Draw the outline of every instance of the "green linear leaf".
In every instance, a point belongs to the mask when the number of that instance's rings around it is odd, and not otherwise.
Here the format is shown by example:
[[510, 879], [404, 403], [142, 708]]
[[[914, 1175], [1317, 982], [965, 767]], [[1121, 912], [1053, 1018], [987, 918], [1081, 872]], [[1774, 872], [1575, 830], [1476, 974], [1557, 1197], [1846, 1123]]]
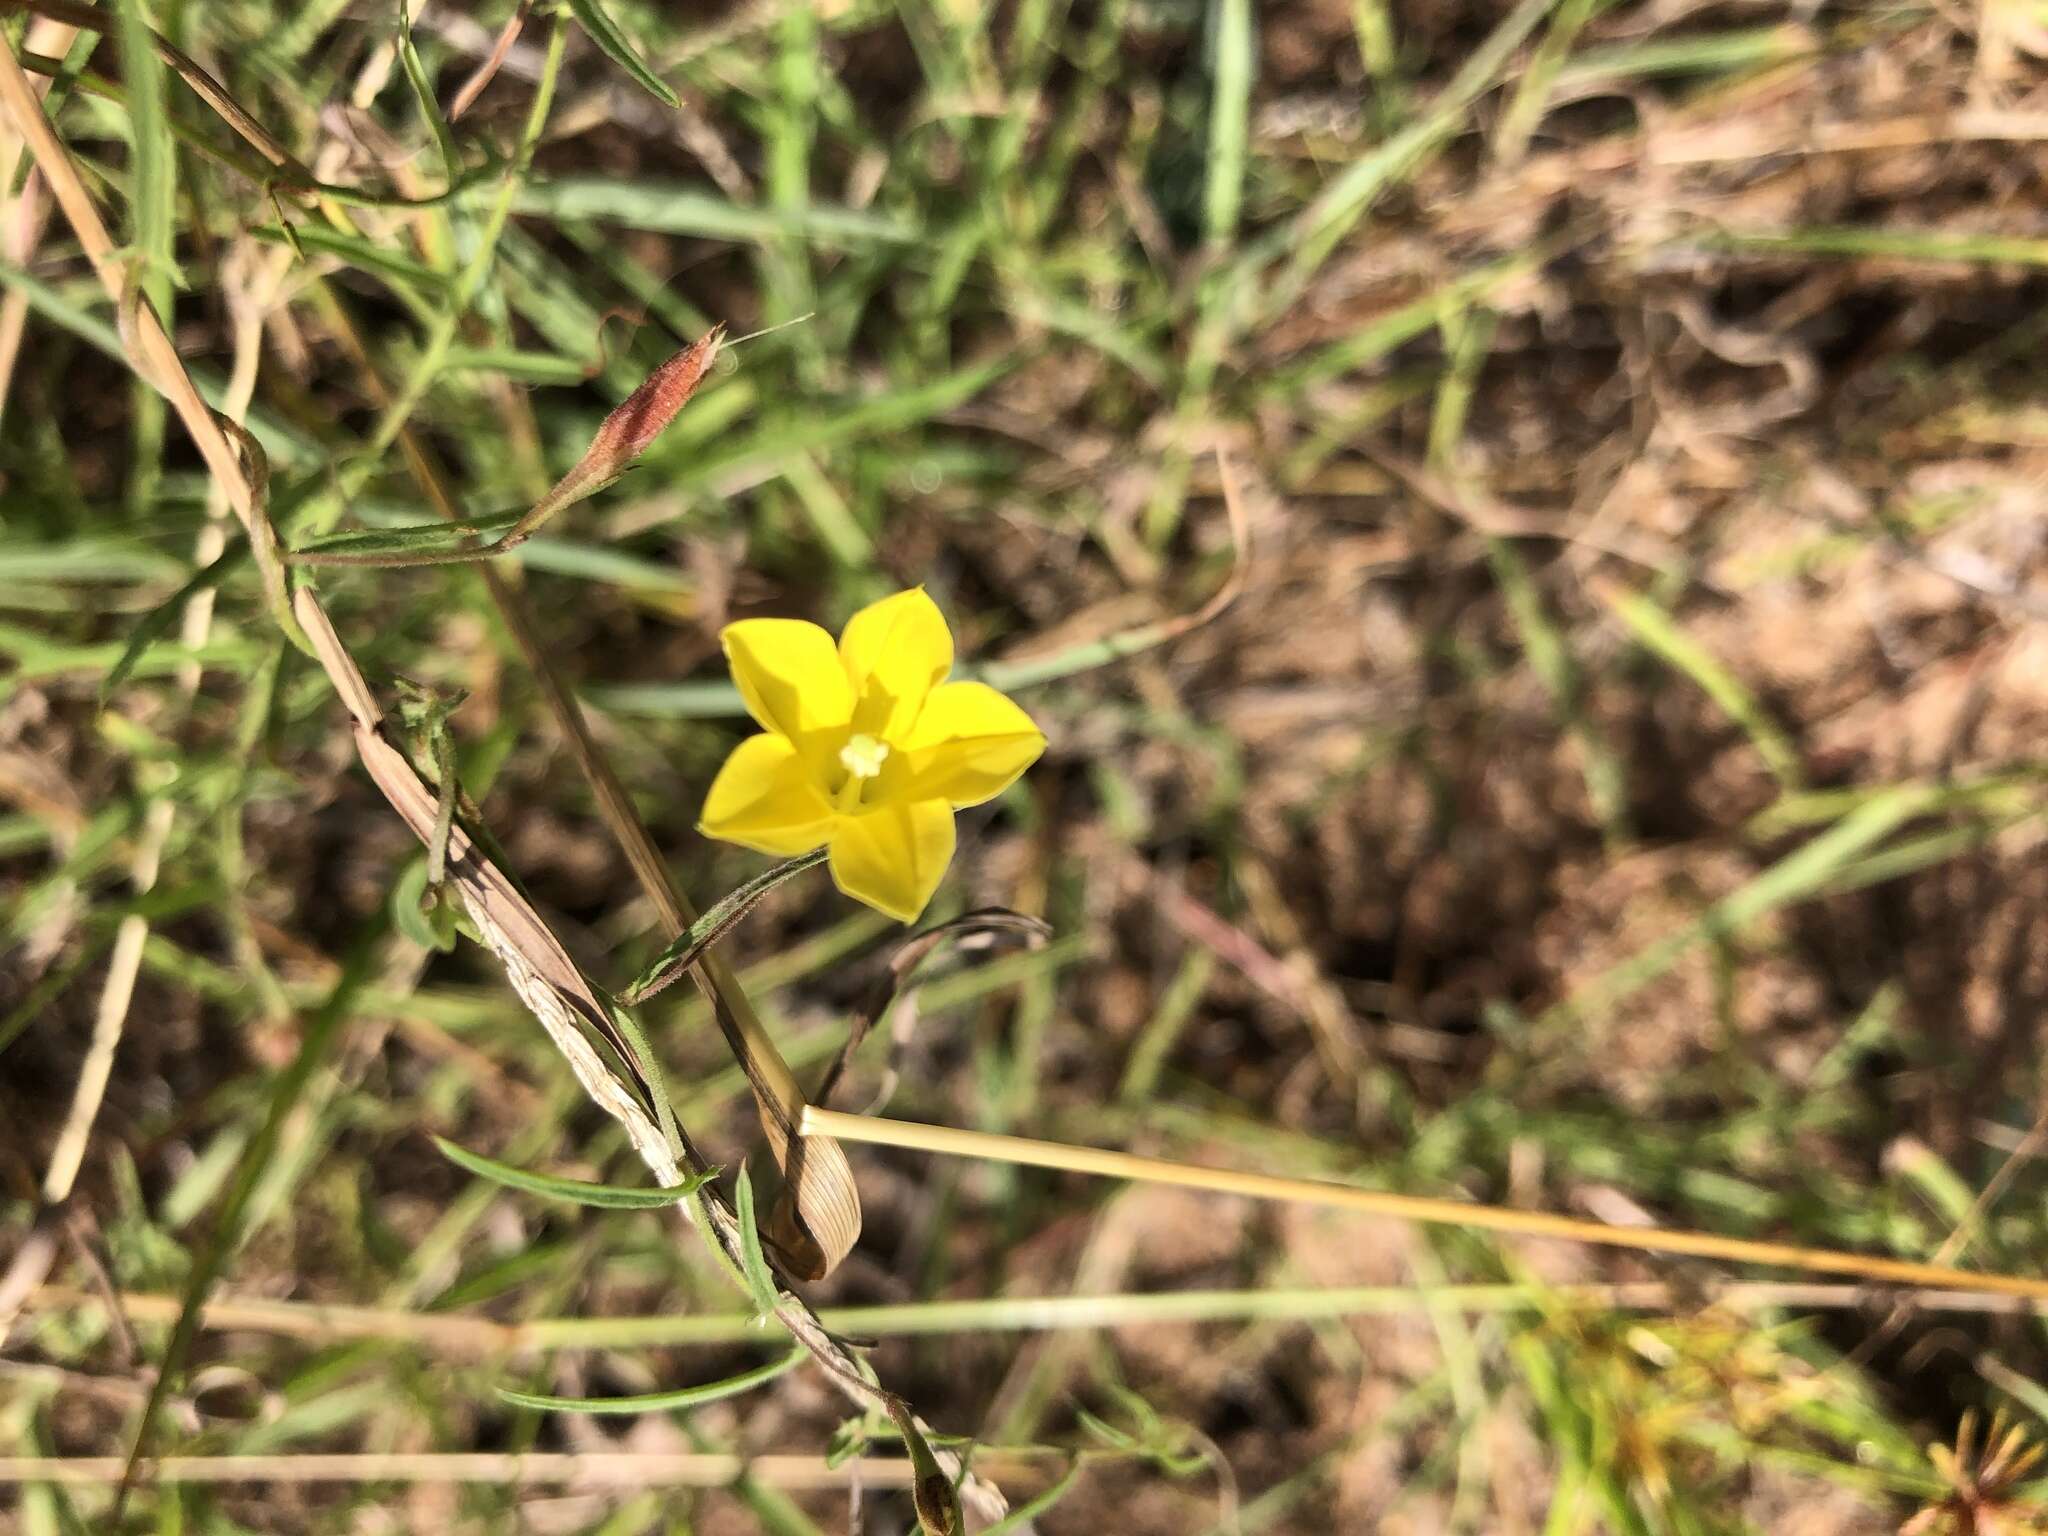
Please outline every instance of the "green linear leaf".
[[252, 546], [244, 539], [235, 539], [227, 545], [219, 556], [197, 572], [167, 600], [150, 611], [136, 625], [116, 662], [103, 679], [98, 693], [102, 704], [125, 682], [149, 647], [170, 632], [190, 601], [200, 593], [218, 586], [247, 556]]
[[664, 949], [619, 998], [631, 1006], [672, 984], [709, 947], [745, 918], [757, 903], [781, 884], [826, 860], [828, 850], [821, 848], [776, 865], [728, 894]]
[[757, 1225], [754, 1195], [748, 1171], [743, 1162], [739, 1169], [736, 1191], [736, 1212], [741, 1241], [742, 1275], [759, 1316], [765, 1317], [774, 1314], [778, 1290], [767, 1261]]
[[459, 180], [462, 170], [461, 160], [448, 124], [440, 108], [413, 40], [410, 11], [404, 0], [397, 0], [397, 52], [406, 78], [420, 112], [435, 140], [444, 168], [447, 185], [452, 186]]
[[1686, 632], [1668, 612], [1646, 596], [1620, 587], [1601, 587], [1595, 593], [1612, 612], [1626, 623], [1644, 647], [1694, 682], [1747, 735], [1767, 769], [1788, 792], [1801, 789], [1803, 775], [1798, 748], [1750, 690], [1708, 648]]
[[128, 87], [128, 120], [134, 155], [130, 185], [132, 240], [144, 258], [144, 289], [167, 326], [171, 325], [170, 300], [175, 281], [176, 163], [167, 104], [166, 69], [156, 53], [140, 0], [119, 0], [115, 23], [123, 75]]
[[514, 525], [523, 513], [513, 511], [457, 522], [445, 522], [366, 530], [353, 530], [315, 537], [289, 552], [292, 556], [316, 553], [362, 556], [408, 553], [418, 549], [454, 548], [462, 539], [477, 535], [497, 533]]
[[577, 1398], [528, 1393], [501, 1387], [496, 1389], [498, 1397], [511, 1404], [532, 1409], [607, 1414], [654, 1412], [692, 1407], [743, 1394], [787, 1372], [807, 1358], [807, 1351], [799, 1345], [774, 1362], [710, 1384], [652, 1393], [614, 1397]]
[[1236, 234], [1249, 149], [1249, 107], [1257, 66], [1250, 0], [1222, 0], [1214, 9], [1214, 78], [1212, 92], [1208, 172], [1204, 206], [1207, 239], [1216, 249], [1225, 249]]
[[1766, 254], [1936, 262], [1989, 263], [2036, 267], [2048, 266], [2048, 239], [1926, 229], [1843, 226], [1821, 226], [1779, 231], [1715, 230], [1683, 242], [1707, 248]]
[[[447, 276], [431, 267], [375, 242], [308, 221], [298, 226], [259, 225], [250, 232], [257, 238], [272, 244], [291, 244], [299, 248], [342, 257], [357, 269], [383, 276], [401, 285], [413, 285], [439, 296], [446, 292]], [[399, 288], [402, 297], [426, 314], [425, 301], [410, 287]]]
[[63, 543], [28, 540], [0, 542], [0, 581], [11, 585], [36, 581], [116, 584], [159, 580], [182, 574], [186, 563], [179, 557], [160, 550], [140, 538], [114, 536], [85, 536]]
[[487, 1158], [439, 1136], [432, 1138], [444, 1157], [473, 1174], [525, 1192], [593, 1207], [621, 1209], [649, 1209], [670, 1206], [692, 1195], [711, 1175], [696, 1175], [675, 1186], [653, 1187], [612, 1186], [532, 1172]]
[[655, 74], [634, 48], [597, 0], [567, 0], [570, 11], [600, 49], [645, 89], [668, 107], [675, 108], [680, 104], [673, 90]]
[[887, 214], [815, 202], [799, 210], [777, 210], [745, 206], [689, 183], [630, 181], [594, 176], [562, 176], [527, 183], [515, 192], [514, 212], [562, 221], [601, 220], [648, 231], [744, 241], [806, 240], [829, 246], [850, 246], [874, 242], [912, 244], [922, 237], [917, 223]]

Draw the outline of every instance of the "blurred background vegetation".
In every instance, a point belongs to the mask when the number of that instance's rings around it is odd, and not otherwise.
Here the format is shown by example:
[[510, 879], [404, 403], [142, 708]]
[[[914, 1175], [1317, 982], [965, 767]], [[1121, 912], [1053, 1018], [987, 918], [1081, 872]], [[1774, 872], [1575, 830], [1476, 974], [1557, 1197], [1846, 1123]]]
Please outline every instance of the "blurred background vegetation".
[[[1050, 735], [1047, 759], [1001, 802], [969, 814], [935, 916], [996, 903], [1047, 918], [1051, 943], [940, 972], [899, 1042], [893, 1115], [1414, 1191], [2026, 1272], [2048, 1251], [2042, 1088], [2048, 414], [2048, 21], [2034, 4], [1724, 0], [860, 0], [536, 5], [479, 92], [465, 91], [516, 8], [335, 0], [6, 1], [0, 21], [193, 373], [263, 444], [283, 540], [402, 525], [528, 506], [652, 367], [716, 322], [750, 332], [630, 475], [501, 562], [684, 888], [706, 904], [763, 866], [691, 831], [705, 783], [743, 730], [715, 635], [735, 615], [844, 616], [918, 582]], [[115, 1522], [107, 1480], [20, 1488], [0, 1523], [23, 1531], [903, 1531], [911, 1506], [826, 1455], [886, 1439], [804, 1368], [714, 1405], [627, 1418], [534, 1413], [494, 1392], [624, 1393], [717, 1380], [775, 1358], [707, 1252], [653, 1212], [580, 1210], [516, 1194], [448, 1163], [430, 1133], [512, 1162], [622, 1184], [644, 1176], [479, 949], [426, 944], [423, 855], [359, 770], [326, 680], [280, 637], [182, 430], [122, 360], [124, 327], [10, 128], [0, 134], [0, 1167], [4, 1188], [0, 1453], [29, 1458], [124, 1457], [195, 1273], [214, 1302], [156, 1412], [155, 1453], [253, 1458], [246, 1481], [140, 1488]], [[2019, 1444], [2048, 1412], [2048, 1338], [2025, 1307], [1841, 1286], [856, 1148], [866, 1234], [812, 1298], [940, 1431], [959, 1436], [1042, 1532], [1840, 1532], [2033, 1530], [2043, 1493]], [[374, 684], [445, 703], [462, 780], [543, 912], [591, 974], [622, 985], [661, 940], [476, 566], [319, 572], [318, 587]], [[781, 888], [726, 946], [794, 1068], [812, 1083], [898, 932], [812, 878]], [[688, 1130], [729, 1171], [761, 1141], [742, 1077], [702, 1004], [676, 988], [641, 1011]], [[118, 1026], [103, 1102], [82, 1145], [59, 1146], [95, 1039]], [[617, 1453], [576, 1480], [445, 1454]], [[1219, 499], [1218, 452], [1243, 476], [1250, 540], [1238, 549]], [[220, 84], [211, 102], [151, 46], [150, 24]], [[107, 995], [125, 924], [140, 963], [132, 998]], [[78, 1155], [74, 1199], [40, 1206], [52, 1160]], [[853, 1104], [884, 1080], [880, 1041], [856, 1059]], [[1235, 574], [1234, 605], [1173, 634]], [[690, 1457], [767, 1456], [739, 1479]]]

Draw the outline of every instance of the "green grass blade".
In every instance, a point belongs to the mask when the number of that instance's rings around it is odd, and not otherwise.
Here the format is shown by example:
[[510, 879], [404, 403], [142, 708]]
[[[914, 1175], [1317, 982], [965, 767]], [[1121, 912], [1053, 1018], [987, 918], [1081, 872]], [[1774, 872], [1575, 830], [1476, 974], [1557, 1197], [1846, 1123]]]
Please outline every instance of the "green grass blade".
[[1711, 652], [1683, 631], [1665, 610], [1643, 595], [1614, 586], [1595, 589], [1607, 607], [1626, 623], [1639, 641], [1658, 657], [1688, 677], [1747, 734], [1766, 767], [1787, 791], [1800, 789], [1803, 776], [1797, 748], [1749, 690]]
[[408, 554], [423, 550], [437, 550], [459, 547], [463, 540], [479, 535], [502, 532], [518, 522], [523, 512], [511, 511], [463, 521], [408, 525], [392, 528], [350, 531], [317, 536], [290, 551], [289, 555], [344, 554], [354, 557]]
[[289, 243], [303, 249], [341, 257], [356, 269], [389, 279], [392, 290], [420, 315], [431, 313], [422, 292], [444, 300], [447, 286], [446, 275], [390, 246], [323, 225], [308, 223], [289, 229], [274, 225], [257, 226], [252, 232], [258, 239], [274, 243]]
[[749, 1392], [789, 1371], [809, 1357], [807, 1351], [800, 1346], [767, 1365], [716, 1382], [667, 1391], [616, 1397], [567, 1397], [528, 1393], [501, 1387], [497, 1389], [497, 1397], [516, 1406], [539, 1410], [604, 1414], [632, 1414], [692, 1408]]
[[1496, 153], [1507, 164], [1518, 163], [1526, 152], [1532, 134], [1546, 112], [1559, 74], [1580, 32], [1608, 0], [1561, 0], [1556, 17], [1524, 72], [1495, 135]]
[[1339, 175], [1305, 208], [1282, 238], [1259, 244], [1253, 258], [1262, 262], [1275, 253], [1292, 253], [1286, 276], [1269, 297], [1268, 308], [1278, 310], [1291, 303], [1339, 243], [1386, 189], [1404, 179], [1461, 127], [1472, 104], [1494, 86], [1519, 48], [1548, 15], [1559, 0], [1522, 0], [1468, 58], [1424, 118], [1382, 142]]
[[1565, 725], [1578, 743], [1582, 771], [1594, 810], [1611, 838], [1626, 836], [1627, 790], [1625, 771], [1604, 735], [1585, 709], [1581, 673], [1560, 625], [1552, 618], [1526, 562], [1512, 541], [1489, 536], [1485, 541], [1489, 566], [1504, 598], [1531, 667], [1550, 694]]
[[1543, 1024], [1561, 1024], [1610, 1006], [1664, 974], [1690, 949], [1717, 936], [1737, 934], [1759, 918], [1828, 890], [1868, 851], [1903, 823], [1932, 809], [1936, 792], [1916, 784], [1881, 792], [1723, 899], [1710, 906], [1697, 920], [1649, 945], [1585, 983], [1545, 1014]]
[[747, 207], [686, 184], [578, 176], [534, 182], [520, 188], [512, 204], [516, 213], [562, 221], [597, 220], [648, 231], [756, 243], [791, 237], [834, 248], [854, 248], [877, 244], [912, 244], [923, 237], [916, 223], [883, 214], [813, 203], [796, 212]]
[[1923, 229], [1897, 229], [1825, 226], [1787, 231], [1719, 231], [1677, 242], [1713, 249], [1765, 255], [1811, 256], [1959, 264], [2005, 264], [2028, 267], [2048, 267], [2048, 239]]
[[766, 1257], [758, 1227], [755, 1197], [748, 1170], [743, 1163], [739, 1170], [736, 1188], [736, 1212], [741, 1241], [742, 1276], [758, 1317], [772, 1316], [776, 1306], [778, 1288]]
[[509, 558], [528, 568], [574, 579], [611, 586], [630, 592], [687, 596], [699, 590], [695, 579], [675, 567], [605, 546], [543, 535], [531, 539], [514, 550]]
[[1794, 24], [1731, 29], [1673, 39], [1587, 50], [1563, 65], [1554, 77], [1555, 88], [1580, 91], [1617, 82], [1667, 76], [1730, 74], [1785, 62], [1819, 52], [1817, 34], [1810, 28]]
[[1217, 0], [1214, 10], [1214, 77], [1211, 100], [1208, 162], [1204, 201], [1205, 232], [1210, 245], [1217, 250], [1228, 248], [1237, 231], [1249, 150], [1249, 108], [1256, 68], [1250, 0]]
[[1373, 320], [1282, 373], [1273, 385], [1276, 393], [1296, 396], [1310, 386], [1379, 361], [1398, 347], [1436, 327], [1447, 308], [1463, 308], [1484, 300], [1489, 294], [1542, 265], [1552, 252], [1546, 247], [1538, 247], [1461, 275]]
[[136, 539], [117, 535], [87, 536], [67, 542], [32, 540], [0, 542], [0, 581], [9, 584], [42, 581], [101, 585], [160, 580], [181, 572], [183, 562]]
[[449, 125], [434, 94], [431, 83], [414, 44], [409, 7], [405, 0], [398, 0], [396, 8], [398, 26], [396, 48], [402, 69], [419, 111], [433, 136], [443, 164], [446, 184], [452, 186], [461, 176], [461, 159]]
[[1038, 1516], [1048, 1513], [1065, 1498], [1077, 1483], [1086, 1465], [1077, 1460], [1055, 1483], [986, 1529], [985, 1536], [1002, 1536], [1006, 1533], [1029, 1529]]
[[654, 73], [597, 0], [568, 0], [568, 9], [597, 46], [646, 90], [669, 108], [677, 107], [679, 102], [675, 92]]
[[133, 149], [130, 185], [131, 241], [143, 259], [143, 289], [168, 328], [172, 325], [171, 300], [177, 273], [175, 254], [176, 210], [176, 158], [167, 102], [167, 72], [156, 52], [140, 0], [117, 0], [115, 28], [128, 98], [128, 121]]
[[711, 908], [665, 948], [621, 995], [621, 1001], [633, 1005], [656, 993], [674, 981], [710, 946], [736, 926], [763, 898], [786, 881], [824, 862], [828, 852], [822, 848], [775, 865], [733, 891]]
[[149, 647], [169, 634], [190, 601], [202, 592], [215, 588], [247, 558], [251, 547], [247, 540], [237, 539], [230, 542], [216, 558], [196, 573], [167, 600], [150, 611], [135, 627], [117, 660], [100, 684], [99, 695], [102, 705], [125, 682]]
[[448, 1159], [469, 1172], [514, 1189], [552, 1199], [605, 1209], [655, 1209], [675, 1204], [695, 1193], [709, 1175], [695, 1176], [679, 1185], [655, 1188], [603, 1185], [564, 1177], [545, 1175], [508, 1165], [470, 1151], [453, 1142], [437, 1136], [433, 1139], [438, 1150]]

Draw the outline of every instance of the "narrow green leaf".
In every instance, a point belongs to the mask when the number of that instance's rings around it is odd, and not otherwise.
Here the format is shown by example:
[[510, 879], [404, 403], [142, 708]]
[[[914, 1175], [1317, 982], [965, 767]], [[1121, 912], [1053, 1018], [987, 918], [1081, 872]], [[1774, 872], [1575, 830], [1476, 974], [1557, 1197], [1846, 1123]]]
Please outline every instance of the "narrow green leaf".
[[236, 539], [227, 544], [220, 555], [196, 573], [169, 598], [145, 615], [136, 625], [118, 658], [101, 683], [99, 697], [102, 704], [125, 682], [149, 647], [170, 633], [189, 602], [200, 593], [217, 587], [248, 555], [251, 547], [246, 540]]
[[1709, 940], [1738, 934], [1760, 918], [1833, 888], [1834, 882], [1902, 824], [1931, 810], [1938, 792], [1922, 786], [1907, 785], [1881, 791], [1727, 896], [1707, 907], [1694, 921], [1653, 942], [1587, 980], [1545, 1013], [1537, 1027], [1561, 1027], [1607, 1009], [1669, 970], [1688, 950]]
[[654, 594], [691, 595], [698, 590], [696, 579], [675, 565], [627, 553], [612, 546], [540, 534], [518, 547], [510, 557], [527, 568], [580, 580], [618, 587], [627, 591]]
[[1588, 796], [1608, 835], [1619, 842], [1627, 837], [1627, 786], [1625, 770], [1602, 728], [1586, 707], [1583, 677], [1562, 625], [1547, 610], [1540, 587], [1513, 541], [1488, 535], [1484, 541], [1490, 570], [1502, 595], [1531, 669], [1550, 695], [1561, 721], [1576, 742]]
[[1025, 360], [1021, 353], [1014, 352], [909, 386], [857, 398], [837, 409], [826, 408], [776, 415], [748, 434], [734, 434], [710, 447], [693, 447], [672, 466], [674, 482], [686, 486], [709, 484], [746, 472], [780, 470], [795, 454], [883, 436], [924, 424], [966, 403]]
[[289, 243], [301, 251], [310, 250], [341, 257], [356, 269], [390, 279], [393, 290], [420, 314], [431, 313], [419, 289], [442, 298], [448, 285], [446, 275], [386, 245], [322, 225], [309, 222], [295, 226], [261, 225], [251, 232], [259, 239], [274, 243]]
[[[673, 1156], [680, 1160], [684, 1154], [678, 1123], [660, 1066], [649, 1042], [628, 1010], [614, 1006], [609, 1009], [609, 1017], [634, 1059], [627, 1064], [633, 1068], [652, 1103], [658, 1124]], [[700, 1187], [706, 1181], [700, 1178], [697, 1182]]]
[[728, 894], [667, 946], [619, 998], [630, 1006], [672, 985], [714, 943], [736, 926], [764, 897], [786, 881], [824, 862], [828, 850], [821, 848], [776, 865]]
[[679, 105], [678, 98], [672, 89], [658, 77], [641, 57], [597, 0], [567, 0], [570, 11], [600, 49], [645, 89], [670, 109]]
[[406, 0], [396, 0], [398, 26], [397, 51], [403, 70], [420, 112], [434, 137], [444, 168], [446, 185], [453, 186], [461, 176], [461, 160], [449, 126], [433, 93], [432, 87], [414, 44], [409, 9]]
[[1403, 180], [1427, 160], [1429, 153], [1458, 132], [1474, 104], [1498, 82], [1527, 38], [1545, 19], [1559, 0], [1521, 0], [1467, 57], [1425, 116], [1388, 137], [1330, 181], [1287, 227], [1248, 245], [1238, 262], [1255, 268], [1277, 258], [1287, 259], [1287, 270], [1265, 295], [1264, 311], [1270, 315], [1292, 304], [1322, 265], [1382, 193]]
[[710, 1175], [696, 1175], [679, 1185], [660, 1188], [612, 1186], [531, 1172], [476, 1154], [438, 1135], [432, 1140], [444, 1156], [469, 1172], [503, 1185], [541, 1196], [594, 1207], [617, 1209], [654, 1209], [672, 1205], [692, 1195]]
[[1449, 279], [1444, 284], [1377, 317], [1278, 375], [1274, 385], [1275, 393], [1295, 397], [1314, 384], [1375, 364], [1399, 347], [1434, 328], [1446, 310], [1469, 307], [1539, 266], [1550, 253], [1549, 248], [1537, 247]]
[[1820, 52], [1824, 41], [1814, 28], [1793, 23], [1693, 34], [1671, 39], [1584, 50], [1562, 66], [1554, 79], [1556, 88], [1583, 91], [1593, 87], [1653, 77], [1732, 73], [1786, 62]]
[[1209, 129], [1208, 173], [1205, 189], [1205, 222], [1207, 239], [1215, 249], [1227, 249], [1237, 231], [1249, 145], [1249, 106], [1256, 69], [1251, 0], [1217, 0], [1212, 13], [1214, 20], [1214, 66]]
[[1617, 587], [1596, 587], [1596, 593], [1610, 610], [1623, 620], [1646, 648], [1689, 678], [1747, 734], [1769, 772], [1789, 791], [1799, 790], [1803, 776], [1797, 747], [1744, 684], [1705, 647], [1684, 631], [1662, 607], [1640, 594]]
[[311, 554], [345, 554], [353, 556], [398, 555], [422, 549], [451, 548], [469, 536], [498, 533], [518, 522], [521, 512], [507, 512], [459, 522], [447, 522], [383, 529], [355, 530], [313, 538], [288, 553], [292, 556]]
[[443, 363], [443, 373], [495, 373], [520, 382], [539, 385], [576, 386], [584, 383], [592, 376], [593, 366], [575, 358], [536, 350], [507, 347], [480, 347], [450, 346]]
[[1685, 245], [1762, 254], [1945, 263], [1976, 263], [2036, 267], [2048, 266], [2048, 239], [1940, 230], [1854, 227], [1812, 227], [1782, 231], [1720, 230], [1674, 242], [1674, 246]]
[[534, 182], [519, 187], [513, 202], [514, 212], [561, 221], [600, 220], [656, 232], [755, 242], [794, 238], [829, 246], [851, 246], [875, 243], [912, 244], [923, 234], [916, 223], [886, 214], [816, 203], [792, 212], [741, 205], [687, 183], [628, 180], [576, 175]]
[[0, 542], [0, 581], [9, 585], [38, 581], [107, 584], [160, 580], [181, 573], [185, 562], [134, 537], [85, 535], [63, 542], [32, 540]]
[[748, 1171], [743, 1162], [739, 1170], [736, 1192], [736, 1211], [741, 1240], [742, 1274], [758, 1315], [765, 1317], [774, 1314], [779, 1289], [768, 1265], [757, 1225], [754, 1195]]
[[171, 299], [175, 281], [176, 158], [167, 103], [166, 70], [158, 54], [139, 0], [117, 0], [115, 28], [128, 98], [127, 116], [133, 151], [130, 182], [131, 242], [144, 259], [143, 284], [145, 293], [168, 329], [172, 324]]
[[1562, 0], [1550, 27], [1524, 71], [1495, 135], [1496, 154], [1509, 165], [1518, 162], [1526, 152], [1531, 136], [1548, 109], [1559, 68], [1563, 66], [1578, 35], [1607, 0]]
[[807, 1351], [799, 1345], [779, 1359], [761, 1367], [713, 1383], [667, 1391], [616, 1397], [565, 1397], [530, 1393], [499, 1387], [496, 1395], [508, 1403], [531, 1409], [598, 1414], [632, 1414], [690, 1408], [746, 1393], [788, 1372], [807, 1358]]
[[1051, 1511], [1075, 1487], [1086, 1465], [1076, 1458], [1057, 1482], [986, 1529], [983, 1536], [1003, 1536], [1007, 1533], [1030, 1528], [1036, 1518]]

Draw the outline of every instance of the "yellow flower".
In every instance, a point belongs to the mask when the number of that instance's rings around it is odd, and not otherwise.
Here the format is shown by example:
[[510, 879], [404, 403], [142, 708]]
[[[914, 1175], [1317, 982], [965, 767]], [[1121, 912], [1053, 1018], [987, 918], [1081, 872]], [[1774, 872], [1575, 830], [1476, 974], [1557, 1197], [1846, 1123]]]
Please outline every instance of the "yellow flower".
[[982, 682], [945, 682], [953, 662], [952, 637], [942, 613], [921, 587], [867, 606], [848, 622], [836, 647], [823, 628], [799, 620], [753, 619], [726, 626], [720, 637], [746, 708], [765, 731], [742, 742], [723, 765], [706, 798], [699, 829], [706, 835], [786, 858], [827, 846], [834, 881], [844, 893], [908, 924], [923, 912], [954, 854], [954, 811], [989, 800], [1013, 783], [1044, 749], [1045, 737], [1018, 705]]

